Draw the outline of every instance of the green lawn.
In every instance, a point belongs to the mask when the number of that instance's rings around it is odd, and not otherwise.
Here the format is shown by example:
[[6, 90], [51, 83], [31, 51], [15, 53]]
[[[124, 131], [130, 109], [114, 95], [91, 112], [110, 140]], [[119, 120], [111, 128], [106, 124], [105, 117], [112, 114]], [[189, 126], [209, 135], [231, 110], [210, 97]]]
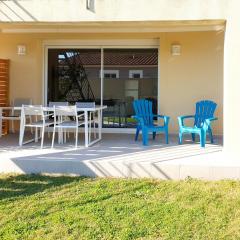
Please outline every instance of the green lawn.
[[33, 175], [0, 175], [0, 239], [45, 239], [142, 239], [205, 239], [212, 239], [216, 240], [225, 239], [240, 239], [240, 182], [232, 181], [206, 182], [188, 179], [184, 181], [129, 180], [119, 179], [95, 179], [75, 177], [53, 177]]

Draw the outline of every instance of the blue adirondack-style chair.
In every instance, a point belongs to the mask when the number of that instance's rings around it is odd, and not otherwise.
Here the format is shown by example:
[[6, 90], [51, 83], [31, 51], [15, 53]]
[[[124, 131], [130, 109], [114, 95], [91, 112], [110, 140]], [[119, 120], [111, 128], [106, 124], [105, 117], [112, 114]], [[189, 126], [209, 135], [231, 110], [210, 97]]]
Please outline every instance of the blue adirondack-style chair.
[[[182, 137], [184, 133], [191, 133], [192, 135], [192, 140], [195, 141], [195, 134], [199, 134], [201, 147], [205, 147], [206, 139], [206, 134], [209, 133], [211, 143], [213, 143], [213, 136], [212, 132], [211, 123], [213, 120], [217, 120], [217, 118], [213, 116], [217, 105], [215, 102], [208, 100], [204, 100], [196, 103], [196, 110], [195, 115], [190, 115], [182, 116], [178, 117], [179, 127], [179, 144], [182, 144]], [[192, 127], [186, 126], [184, 124], [184, 119], [194, 118], [194, 124]]]
[[[142, 131], [142, 137], [143, 145], [148, 145], [148, 134], [152, 132], [153, 134], [153, 139], [155, 139], [156, 135], [156, 133], [160, 132], [164, 132], [165, 134], [166, 143], [168, 143], [168, 127], [169, 119], [171, 119], [167, 116], [159, 115], [154, 115], [152, 109], [152, 102], [144, 99], [140, 99], [142, 100], [134, 100], [133, 105], [135, 113], [136, 114], [132, 117], [137, 120], [138, 123], [136, 129], [135, 141], [137, 141], [138, 137], [140, 131]], [[159, 126], [154, 124], [154, 117], [161, 118], [165, 121], [163, 126]]]

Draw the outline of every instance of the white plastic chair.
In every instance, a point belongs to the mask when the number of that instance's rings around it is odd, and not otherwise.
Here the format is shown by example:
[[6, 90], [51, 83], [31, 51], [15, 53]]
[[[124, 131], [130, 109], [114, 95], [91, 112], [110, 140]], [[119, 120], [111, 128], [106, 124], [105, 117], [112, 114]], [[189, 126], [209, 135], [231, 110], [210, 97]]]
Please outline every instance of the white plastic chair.
[[[70, 104], [67, 102], [60, 102], [50, 101], [48, 105], [48, 107], [61, 106], [67, 106]], [[48, 137], [50, 137], [49, 130], [48, 132]], [[68, 132], [68, 136], [69, 138], [69, 134]], [[66, 136], [64, 136], [65, 138], [66, 140]], [[66, 132], [65, 133], [66, 135]]]
[[[52, 149], [54, 146], [55, 135], [56, 129], [58, 129], [58, 133], [61, 134], [62, 129], [75, 129], [75, 146], [77, 149], [78, 141], [78, 127], [85, 124], [84, 123], [83, 121], [80, 121], [84, 114], [78, 114], [76, 105], [74, 106], [54, 106], [54, 124], [52, 140]], [[69, 120], [65, 117], [72, 117], [75, 119], [73, 120]]]
[[[96, 127], [95, 112], [90, 112], [88, 117], [89, 132], [88, 137], [89, 135], [89, 140], [88, 140], [90, 143], [91, 139], [91, 126], [93, 123], [93, 128], [94, 138], [96, 138]], [[78, 108], [95, 108], [95, 102], [76, 102], [77, 109]]]
[[[35, 129], [35, 140], [36, 142], [38, 138], [37, 135], [37, 130], [39, 127], [42, 131], [41, 136], [41, 149], [43, 146], [44, 138], [45, 128], [53, 124], [53, 121], [49, 120], [49, 117], [53, 115], [54, 114], [44, 114], [43, 107], [40, 105], [24, 105], [22, 106], [21, 115], [20, 135], [20, 141], [19, 139], [20, 146], [22, 146], [24, 137], [24, 132], [26, 127], [34, 127]], [[27, 117], [31, 117], [32, 121], [30, 123], [26, 123], [26, 121]]]
[[[21, 119], [21, 110], [15, 110], [12, 108], [11, 112], [3, 117], [3, 120], [10, 120], [11, 124], [11, 132], [14, 133], [15, 133], [14, 121], [20, 121]], [[22, 105], [30, 105], [32, 104], [32, 100], [28, 98], [17, 98], [12, 101], [11, 107], [22, 107]], [[31, 122], [31, 118], [29, 118], [30, 123]]]

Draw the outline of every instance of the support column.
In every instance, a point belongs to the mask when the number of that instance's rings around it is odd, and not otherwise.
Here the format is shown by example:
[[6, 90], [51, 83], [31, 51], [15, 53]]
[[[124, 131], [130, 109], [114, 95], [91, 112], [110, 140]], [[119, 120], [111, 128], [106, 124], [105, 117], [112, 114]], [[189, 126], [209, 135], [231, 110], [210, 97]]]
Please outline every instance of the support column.
[[225, 36], [224, 53], [224, 150], [229, 158], [240, 159], [240, 39], [239, 16], [240, 3], [238, 0], [234, 0], [228, 5], [227, 14], [227, 23]]

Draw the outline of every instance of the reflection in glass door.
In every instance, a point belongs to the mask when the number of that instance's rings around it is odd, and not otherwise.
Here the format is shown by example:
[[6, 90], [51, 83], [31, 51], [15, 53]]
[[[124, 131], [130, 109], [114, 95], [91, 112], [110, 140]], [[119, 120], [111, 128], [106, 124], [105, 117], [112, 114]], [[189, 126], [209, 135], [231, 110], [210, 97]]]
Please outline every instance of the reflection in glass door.
[[87, 102], [92, 101], [96, 102], [96, 104], [100, 104], [101, 92], [101, 81], [98, 74], [101, 68], [101, 51], [97, 49], [49, 49], [48, 52], [48, 97], [47, 101], [67, 101], [73, 104], [79, 101], [83, 101]]
[[135, 127], [136, 123], [131, 117], [134, 113], [132, 104], [134, 100], [143, 98], [151, 100], [153, 103], [153, 111], [157, 114], [158, 74], [158, 49], [104, 49], [104, 66], [103, 75], [104, 79], [103, 98], [103, 104], [109, 106], [103, 113], [103, 126], [111, 128], [130, 128]]
[[[103, 63], [101, 64], [101, 49], [48, 49], [48, 50], [48, 68], [47, 101], [67, 101], [73, 104], [78, 101], [94, 101], [98, 106], [102, 103], [109, 107], [103, 113], [103, 127], [108, 128], [130, 128], [135, 127], [136, 123], [131, 117], [134, 113], [132, 104], [135, 99], [147, 98], [153, 102], [153, 111], [157, 114], [158, 76], [158, 49], [104, 49], [103, 53]], [[101, 66], [103, 66], [103, 75], [101, 80]]]

